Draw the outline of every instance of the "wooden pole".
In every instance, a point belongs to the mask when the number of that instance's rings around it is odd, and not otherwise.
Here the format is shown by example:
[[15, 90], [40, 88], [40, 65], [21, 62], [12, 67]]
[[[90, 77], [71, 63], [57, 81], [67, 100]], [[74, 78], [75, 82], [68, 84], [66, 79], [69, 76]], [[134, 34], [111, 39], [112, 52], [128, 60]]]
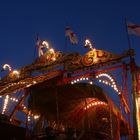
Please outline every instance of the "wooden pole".
[[57, 87], [55, 85], [55, 95], [56, 107], [56, 115], [57, 121], [57, 125], [59, 125], [59, 109], [58, 96]]
[[137, 115], [138, 113], [136, 103], [137, 96], [136, 83], [136, 71], [135, 66], [136, 68], [134, 58], [131, 57], [130, 62], [131, 75], [132, 89], [132, 97], [133, 111], [133, 132], [134, 140], [138, 140], [138, 124]]
[[125, 24], [126, 32], [128, 43], [128, 48], [131, 49], [131, 44], [130, 37], [128, 32], [127, 21], [125, 17]]
[[17, 109], [19, 105], [20, 107], [22, 103], [29, 94], [28, 92], [25, 92], [21, 98], [18, 103], [15, 107], [11, 113], [9, 117], [11, 118], [9, 119], [13, 119], [13, 118], [18, 110], [19, 109]]
[[[135, 62], [134, 58], [130, 53], [130, 69], [131, 73], [130, 71], [131, 76], [132, 90], [132, 102], [133, 116], [133, 134], [134, 140], [138, 140], [138, 124], [137, 115], [138, 113], [136, 105], [136, 101], [137, 97], [136, 99], [137, 94], [136, 87], [136, 75]], [[125, 20], [125, 24], [127, 36], [129, 50], [131, 50], [131, 43], [128, 31], [127, 22], [126, 17]]]
[[64, 51], [65, 49], [67, 54], [68, 48], [68, 38], [69, 37], [65, 36], [65, 48]]
[[109, 107], [110, 111], [109, 109], [110, 113], [110, 125], [111, 131], [110, 129], [111, 139], [113, 140], [113, 129], [112, 118], [113, 120], [112, 115], [112, 111], [111, 107]]

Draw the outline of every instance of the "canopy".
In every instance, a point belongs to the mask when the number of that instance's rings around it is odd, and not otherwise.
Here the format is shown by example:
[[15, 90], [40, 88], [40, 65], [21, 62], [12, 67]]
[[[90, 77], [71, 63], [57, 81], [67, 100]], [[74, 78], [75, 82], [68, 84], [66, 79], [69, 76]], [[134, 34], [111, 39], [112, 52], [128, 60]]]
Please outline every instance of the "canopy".
[[65, 118], [78, 107], [83, 106], [83, 109], [85, 106], [86, 101], [87, 103], [91, 101], [92, 100], [98, 100], [102, 101], [107, 102], [107, 99], [105, 95], [103, 90], [98, 86], [94, 85], [91, 85], [87, 83], [83, 83], [69, 84], [60, 86], [56, 86], [52, 83], [51, 87], [47, 82], [42, 83], [44, 84], [39, 84], [32, 87], [28, 90], [31, 94], [29, 100], [29, 105], [31, 109], [32, 110], [37, 113], [40, 113], [50, 119], [56, 119], [57, 115], [58, 112], [59, 114], [59, 119], [63, 119]]

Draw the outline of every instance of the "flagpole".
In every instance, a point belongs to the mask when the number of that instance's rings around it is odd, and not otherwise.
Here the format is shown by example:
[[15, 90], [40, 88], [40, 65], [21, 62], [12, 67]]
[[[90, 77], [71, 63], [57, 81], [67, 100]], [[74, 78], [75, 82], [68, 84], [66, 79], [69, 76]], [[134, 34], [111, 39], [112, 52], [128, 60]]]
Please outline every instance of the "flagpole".
[[[133, 117], [133, 136], [134, 140], [138, 140], [138, 126], [137, 115], [138, 111], [137, 113], [137, 107], [136, 102], [137, 98], [136, 95], [137, 97], [136, 85], [137, 81], [136, 83], [136, 71], [135, 67], [136, 69], [135, 60], [134, 58], [131, 54], [130, 52], [130, 68], [131, 74], [130, 72], [131, 77], [132, 89], [132, 107], [133, 111], [132, 109]], [[127, 36], [129, 50], [133, 49], [131, 47], [131, 43], [129, 34], [128, 30], [127, 21], [125, 17], [125, 24]]]
[[[33, 61], [34, 61], [36, 53], [37, 45], [35, 44], [33, 56]], [[35, 41], [36, 44], [39, 39], [39, 33], [37, 33], [35, 39], [36, 43]]]
[[130, 48], [131, 50], [131, 44], [130, 37], [128, 31], [127, 23], [127, 19], [125, 17], [125, 25], [127, 37], [129, 50]]
[[65, 21], [65, 33], [64, 31], [65, 35], [65, 49], [64, 49], [66, 52], [67, 54], [68, 48], [68, 36], [66, 34], [66, 29], [69, 25], [68, 21]]
[[67, 54], [68, 44], [68, 40], [66, 35], [65, 38], [65, 46], [66, 52]]

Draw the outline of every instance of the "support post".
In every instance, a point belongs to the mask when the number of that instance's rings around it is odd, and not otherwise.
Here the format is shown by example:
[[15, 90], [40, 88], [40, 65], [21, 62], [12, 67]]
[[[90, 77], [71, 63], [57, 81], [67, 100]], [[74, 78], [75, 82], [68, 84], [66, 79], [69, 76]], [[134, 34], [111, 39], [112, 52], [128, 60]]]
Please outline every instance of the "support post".
[[11, 113], [9, 117], [11, 118], [9, 119], [13, 119], [13, 118], [18, 110], [17, 107], [18, 109], [18, 105], [19, 107], [28, 95], [30, 93], [26, 92], [22, 95], [22, 96], [18, 103], [15, 107]]
[[57, 121], [57, 125], [59, 125], [59, 110], [58, 97], [57, 87], [55, 85], [55, 94], [56, 106], [56, 115]]
[[109, 107], [110, 111], [110, 126], [111, 132], [110, 130], [111, 135], [111, 139], [113, 140], [113, 130], [112, 117], [112, 112], [111, 107]]
[[138, 112], [136, 103], [137, 97], [136, 82], [136, 68], [134, 58], [130, 57], [130, 65], [131, 75], [132, 89], [132, 97], [133, 111], [133, 132], [134, 140], [138, 140], [138, 119], [137, 121]]
[[120, 113], [118, 111], [117, 118], [117, 134], [115, 135], [117, 135], [115, 140], [120, 140]]

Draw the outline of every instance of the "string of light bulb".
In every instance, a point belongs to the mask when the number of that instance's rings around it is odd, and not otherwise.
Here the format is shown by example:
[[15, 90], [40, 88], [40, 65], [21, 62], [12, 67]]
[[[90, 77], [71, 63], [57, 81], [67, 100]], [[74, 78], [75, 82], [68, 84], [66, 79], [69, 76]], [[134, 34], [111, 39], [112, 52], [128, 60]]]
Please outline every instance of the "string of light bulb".
[[90, 108], [95, 107], [101, 105], [106, 106], [108, 104], [102, 101], [93, 101], [90, 103], [85, 107], [84, 108], [85, 110]]
[[[112, 87], [118, 94], [119, 96], [121, 93], [121, 92], [117, 85], [116, 81], [115, 80], [110, 74], [106, 73], [101, 73], [96, 75], [96, 80], [97, 78], [99, 82]], [[105, 78], [104, 77], [108, 79], [102, 79], [100, 78]]]

